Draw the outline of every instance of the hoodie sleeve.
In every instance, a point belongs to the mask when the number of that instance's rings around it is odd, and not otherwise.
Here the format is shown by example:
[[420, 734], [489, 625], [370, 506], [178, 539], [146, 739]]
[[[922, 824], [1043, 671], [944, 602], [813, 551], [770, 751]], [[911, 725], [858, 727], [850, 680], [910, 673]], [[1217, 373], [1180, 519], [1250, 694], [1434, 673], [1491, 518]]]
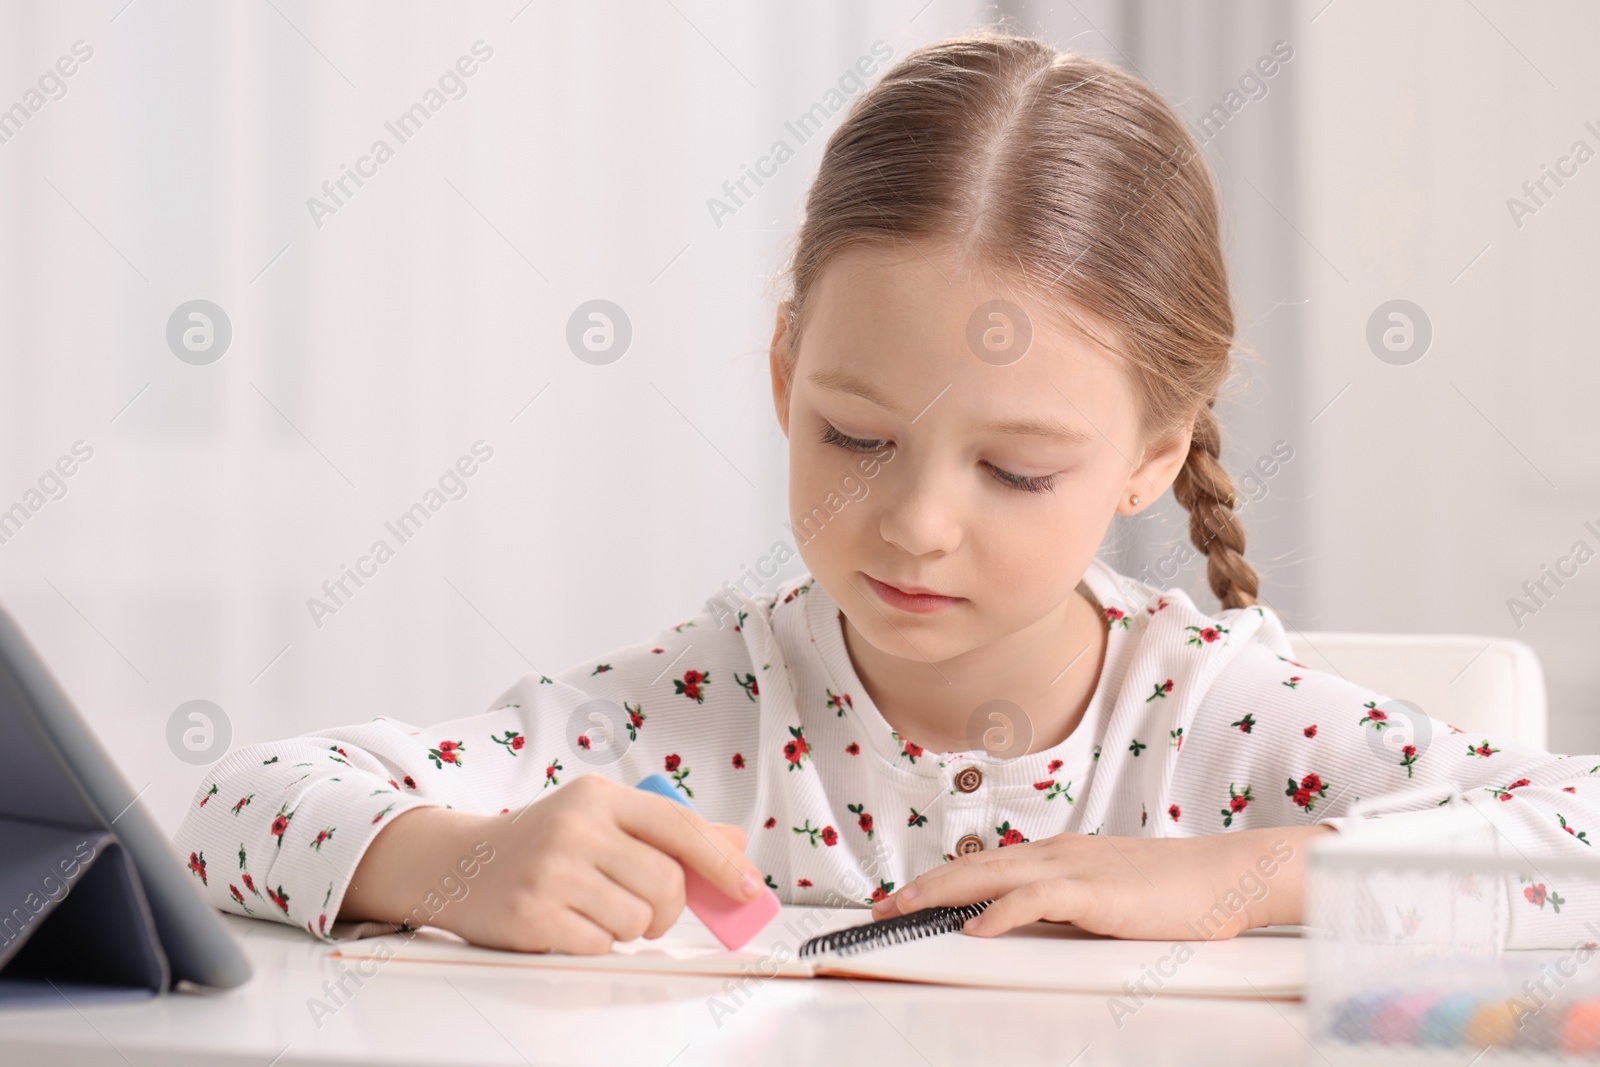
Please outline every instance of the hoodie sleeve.
[[[1501, 877], [1494, 891], [1503, 895], [1494, 912], [1503, 916], [1502, 947], [1569, 946], [1596, 938], [1600, 899], [1594, 879], [1541, 873], [1536, 857], [1590, 859], [1600, 823], [1600, 755], [1560, 755], [1496, 734], [1467, 732], [1412, 705], [1357, 685], [1338, 675], [1307, 668], [1256, 642], [1239, 650], [1200, 698], [1183, 740], [1172, 783], [1174, 801], [1183, 811], [1182, 833], [1193, 835], [1262, 827], [1325, 824], [1345, 834], [1359, 834], [1366, 818], [1382, 819], [1387, 840], [1403, 829], [1417, 841], [1433, 840], [1452, 825], [1449, 812], [1438, 810], [1457, 792], [1481, 815], [1479, 844], [1498, 853], [1530, 860], [1527, 874]], [[1448, 922], [1448, 901], [1419, 889], [1415, 901], [1404, 901], [1405, 886], [1427, 882], [1374, 871], [1372, 897], [1396, 936]], [[1358, 800], [1366, 814], [1350, 813]]]
[[651, 772], [667, 773], [707, 820], [744, 824], [753, 800], [755, 782], [721, 752], [753, 749], [760, 718], [753, 713], [759, 692], [737, 613], [758, 608], [744, 599], [733, 606], [719, 594], [698, 614], [642, 643], [623, 647], [551, 677], [535, 672], [521, 677], [482, 712], [419, 727], [385, 716], [292, 738], [237, 747], [212, 766], [197, 789], [173, 841], [208, 900], [222, 911], [285, 923], [330, 941], [393, 931], [395, 923], [334, 923], [350, 880], [370, 842], [402, 811], [435, 806], [491, 815], [537, 801], [577, 777], [594, 772], [631, 786]]

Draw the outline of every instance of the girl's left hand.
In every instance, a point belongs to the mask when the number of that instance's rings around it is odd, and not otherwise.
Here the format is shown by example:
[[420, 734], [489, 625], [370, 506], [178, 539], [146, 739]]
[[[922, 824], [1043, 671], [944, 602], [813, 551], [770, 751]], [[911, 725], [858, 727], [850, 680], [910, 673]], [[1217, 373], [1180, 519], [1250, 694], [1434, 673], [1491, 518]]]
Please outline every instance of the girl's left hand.
[[1128, 939], [1230, 938], [1253, 927], [1302, 921], [1304, 851], [1312, 837], [1334, 832], [1330, 826], [1272, 827], [1189, 838], [1137, 838], [1071, 833], [966, 855], [926, 872], [872, 907], [875, 920], [929, 907], [994, 900], [982, 914], [966, 922], [965, 932], [991, 937], [1034, 921], [1068, 922], [1090, 932]]

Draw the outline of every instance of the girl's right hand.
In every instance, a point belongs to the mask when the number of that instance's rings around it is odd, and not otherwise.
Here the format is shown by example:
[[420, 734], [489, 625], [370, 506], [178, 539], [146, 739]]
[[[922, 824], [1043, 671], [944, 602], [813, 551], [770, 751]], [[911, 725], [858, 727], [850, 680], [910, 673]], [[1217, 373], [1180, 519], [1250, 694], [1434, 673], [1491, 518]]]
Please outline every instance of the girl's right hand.
[[[697, 871], [726, 895], [741, 901], [753, 899], [764, 889], [764, 877], [744, 854], [745, 834], [738, 826], [710, 823], [686, 806], [592, 773], [576, 779], [529, 806], [490, 817], [430, 808], [405, 813], [372, 842], [353, 880], [357, 884], [384, 885], [383, 870], [366, 870], [368, 861], [403, 864], [404, 876], [387, 883], [417, 886], [425, 894], [462, 859], [483, 854], [480, 841], [493, 847], [492, 859], [482, 862], [475, 878], [464, 880], [465, 894], [449, 901], [431, 922], [481, 946], [519, 951], [606, 954], [614, 941], [659, 937], [676, 922], [685, 905], [685, 865]], [[379, 857], [372, 856], [390, 833], [410, 822], [410, 841], [403, 831]]]

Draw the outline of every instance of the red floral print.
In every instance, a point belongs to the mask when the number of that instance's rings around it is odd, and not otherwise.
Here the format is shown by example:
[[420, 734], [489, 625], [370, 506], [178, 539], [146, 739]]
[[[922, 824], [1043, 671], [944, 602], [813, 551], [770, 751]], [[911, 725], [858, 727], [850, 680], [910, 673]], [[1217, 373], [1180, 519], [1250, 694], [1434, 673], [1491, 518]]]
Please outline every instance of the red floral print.
[[236, 886], [229, 884], [229, 890], [232, 897], [247, 914], [254, 914], [253, 910], [249, 907], [241, 893]]
[[277, 846], [281, 848], [283, 836], [295, 812], [288, 810], [287, 803], [284, 803], [271, 823], [270, 833], [277, 838]]
[[1468, 755], [1484, 758], [1489, 758], [1491, 755], [1500, 751], [1498, 747], [1491, 747], [1487, 739], [1486, 739], [1476, 746], [1469, 745], [1468, 750]]
[[1403, 745], [1401, 752], [1402, 758], [1400, 765], [1406, 768], [1408, 778], [1413, 777], [1413, 768], [1418, 756], [1418, 752], [1416, 746], [1411, 744]]
[[1299, 683], [1303, 680], [1302, 676], [1295, 675], [1280, 683], [1284, 686], [1293, 689], [1297, 689]]
[[1020, 829], [1013, 828], [1008, 819], [995, 829], [996, 834], [999, 835], [998, 848], [1016, 844], [1026, 843], [1030, 840], [1023, 835]]
[[1292, 803], [1309, 813], [1313, 810], [1316, 799], [1325, 796], [1328, 786], [1317, 774], [1308, 774], [1299, 782], [1289, 778], [1285, 795], [1291, 798]]
[[874, 836], [872, 815], [864, 810], [864, 803], [847, 804], [847, 809], [851, 812], [858, 815], [858, 826], [871, 840]]
[[1169, 678], [1160, 683], [1155, 683], [1153, 694], [1145, 698], [1145, 702], [1150, 702], [1157, 698], [1165, 698], [1173, 689], [1173, 680]]
[[1230, 632], [1227, 628], [1213, 626], [1202, 627], [1192, 625], [1185, 628], [1190, 634], [1185, 643], [1199, 646], [1216, 642], [1221, 636]]
[[753, 674], [746, 674], [742, 677], [736, 672], [734, 676], [750, 701], [756, 702], [759, 694], [757, 679]]
[[1303, 729], [1303, 733], [1306, 738], [1314, 738], [1317, 733], [1317, 724], [1311, 724]]
[[836, 845], [838, 841], [838, 836], [837, 832], [833, 826], [829, 825], [823, 828], [821, 832], [821, 837], [824, 844], [828, 846]]
[[827, 695], [826, 706], [835, 709], [837, 717], [843, 717], [848, 709], [853, 711], [853, 703], [849, 694], [834, 694], [830, 688], [825, 690]]
[[1563, 815], [1557, 812], [1557, 818], [1562, 829], [1580, 841], [1587, 845], [1591, 844], [1586, 835], [1586, 832], [1580, 831], [1576, 831], [1573, 827], [1569, 826]]
[[1176, 804], [1171, 804], [1168, 809], [1167, 812], [1172, 821], [1178, 822], [1181, 815], [1180, 807]]
[[867, 902], [874, 903], [887, 898], [894, 891], [895, 882], [880, 880], [880, 884], [874, 888]]
[[710, 680], [709, 672], [697, 670], [688, 670], [681, 679], [674, 679], [675, 692], [699, 703], [704, 703], [704, 691], [709, 686]]
[[1242, 792], [1237, 790], [1236, 785], [1230, 783], [1228, 808], [1221, 809], [1222, 823], [1225, 828], [1230, 827], [1234, 816], [1244, 811], [1253, 798], [1251, 785], [1247, 784]]
[[545, 775], [545, 781], [541, 788], [542, 789], [552, 785], [559, 785], [559, 779], [556, 773], [564, 769], [558, 758], [553, 758], [546, 768]]
[[1054, 774], [1061, 769], [1064, 764], [1062, 760], [1058, 759], [1052, 759], [1047, 766], [1047, 773]]
[[267, 893], [270, 900], [280, 908], [286, 916], [288, 913], [288, 901], [289, 897], [288, 893], [284, 891], [281, 883], [275, 890], [269, 887]]
[[211, 797], [217, 794], [219, 786], [214, 782], [209, 790], [204, 794], [199, 802], [198, 807], [203, 808]]
[[690, 768], [681, 765], [681, 760], [677, 754], [672, 754], [665, 757], [665, 769], [669, 771], [676, 787], [683, 790], [691, 799], [694, 794], [692, 789], [686, 783], [686, 779], [690, 773]]
[[803, 731], [801, 727], [792, 726], [788, 728], [793, 739], [785, 743], [783, 751], [787, 762], [787, 770], [804, 770], [803, 761], [809, 757], [809, 746], [803, 735]]
[[241, 798], [231, 809], [232, 813], [236, 816], [240, 814], [243, 808], [249, 804], [255, 794], [251, 793], [246, 796]]
[[189, 858], [188, 869], [199, 877], [203, 885], [207, 884], [206, 862], [202, 852], [191, 852]]
[[926, 815], [918, 812], [915, 808], [911, 808], [907, 823], [908, 827], [920, 827], [925, 825], [927, 821]]
[[414, 780], [411, 776], [407, 775], [402, 780], [408, 789], [416, 790], [417, 786]]
[[492, 738], [495, 742], [504, 746], [510, 755], [515, 756], [524, 747], [526, 739], [518, 732], [508, 730], [501, 736]]
[[461, 753], [464, 749], [464, 744], [460, 741], [445, 740], [438, 743], [438, 747], [429, 750], [429, 757], [434, 763], [437, 769], [442, 769], [443, 765], [447, 763], [452, 764], [458, 767], [462, 766]]
[[311, 848], [319, 852], [322, 844], [332, 838], [334, 831], [332, 827], [319, 831], [315, 838], [309, 843]]
[[1129, 626], [1129, 621], [1124, 613], [1121, 609], [1114, 606], [1106, 606], [1103, 611], [1103, 615], [1111, 627], [1120, 626], [1126, 630]]
[[742, 754], [737, 752], [733, 754], [731, 762], [734, 769], [744, 769], [746, 765]]
[[846, 747], [845, 751], [851, 755], [859, 755], [860, 751], [859, 743], [852, 741]]
[[797, 879], [797, 887], [802, 888], [812, 887], [813, 884], [810, 879], [804, 878]]
[[1049, 801], [1058, 796], [1064, 796], [1069, 804], [1075, 803], [1068, 790], [1073, 782], [1069, 781], [1064, 787], [1054, 780], [1048, 780], [1034, 783], [1034, 789], [1044, 791], [1044, 800]]
[[1545, 903], [1549, 902], [1555, 912], [1559, 913], [1562, 904], [1566, 903], [1565, 899], [1552, 890], [1548, 890], [1544, 884], [1539, 883], [1525, 887], [1523, 892], [1526, 899], [1532, 904], [1543, 910]]
[[1387, 713], [1378, 708], [1375, 701], [1368, 701], [1363, 706], [1367, 711], [1360, 721], [1364, 725], [1372, 725], [1379, 733], [1385, 726], [1390, 725]]
[[1251, 713], [1247, 713], [1243, 718], [1230, 724], [1231, 726], [1239, 729], [1241, 733], [1250, 734], [1256, 721]]
[[891, 731], [892, 738], [901, 745], [900, 755], [906, 757], [912, 764], [916, 763], [917, 758], [924, 754], [924, 748], [907, 739], [903, 738], [895, 731]]
[[624, 701], [623, 706], [629, 715], [628, 730], [630, 741], [637, 740], [638, 732], [647, 716], [642, 710], [642, 704], [631, 705]]

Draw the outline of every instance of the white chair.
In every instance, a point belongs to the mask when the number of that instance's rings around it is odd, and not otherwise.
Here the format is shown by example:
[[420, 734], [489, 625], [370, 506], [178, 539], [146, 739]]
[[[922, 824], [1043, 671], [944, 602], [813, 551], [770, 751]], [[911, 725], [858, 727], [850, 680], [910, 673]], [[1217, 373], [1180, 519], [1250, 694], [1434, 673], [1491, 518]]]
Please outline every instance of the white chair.
[[1390, 698], [1408, 700], [1430, 716], [1471, 732], [1484, 731], [1546, 748], [1547, 744], [1547, 706], [1543, 670], [1532, 647], [1510, 638], [1464, 635], [1435, 635], [1289, 631], [1295, 659], [1311, 668], [1339, 675]]

